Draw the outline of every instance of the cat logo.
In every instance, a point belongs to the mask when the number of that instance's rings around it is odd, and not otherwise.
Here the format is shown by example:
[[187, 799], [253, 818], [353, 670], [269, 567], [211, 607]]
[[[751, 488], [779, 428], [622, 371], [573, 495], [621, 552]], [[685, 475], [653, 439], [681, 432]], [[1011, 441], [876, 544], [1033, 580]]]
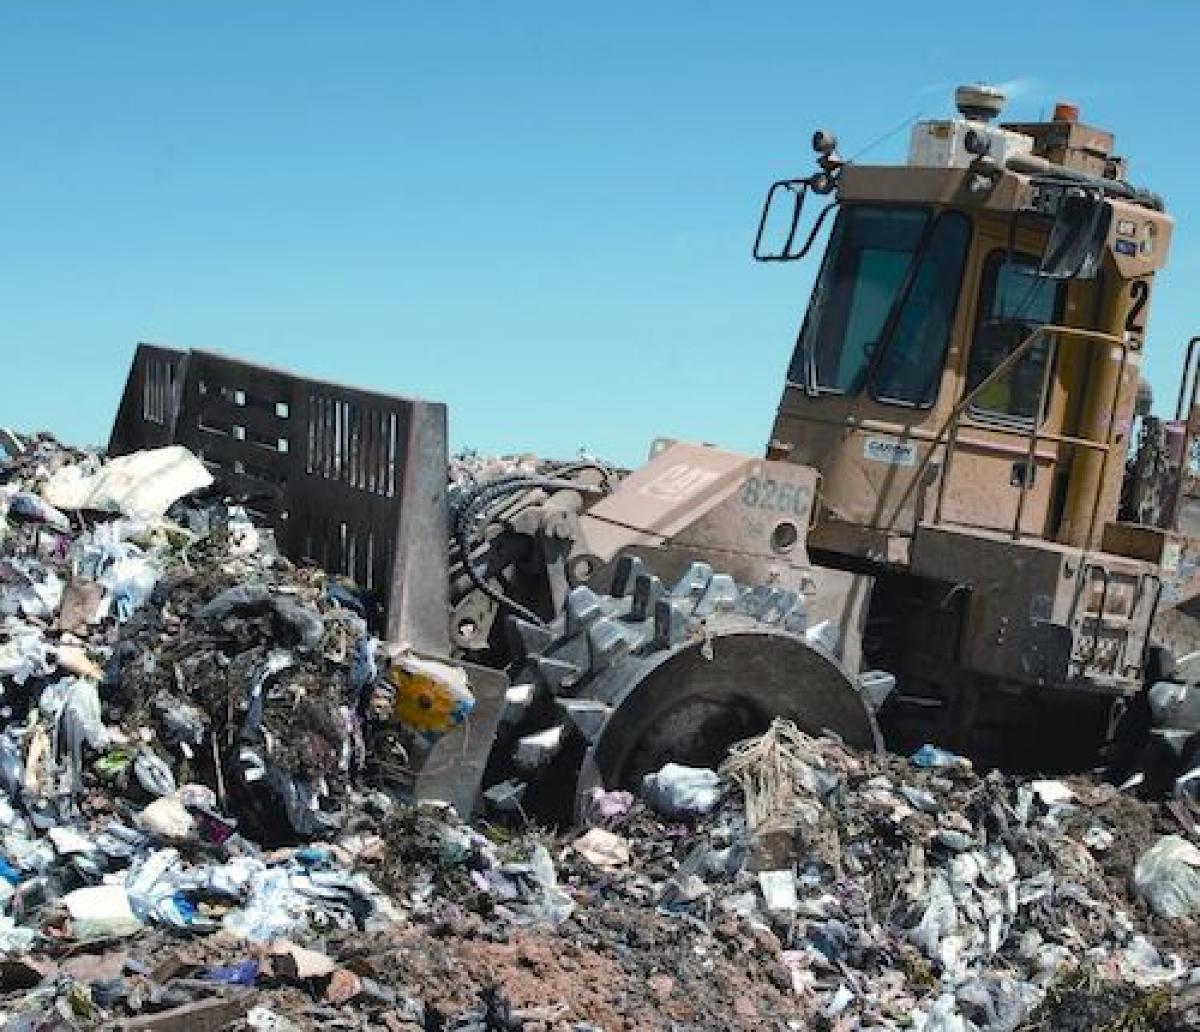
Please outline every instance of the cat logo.
[[678, 501], [691, 497], [718, 479], [719, 473], [713, 470], [678, 462], [640, 488], [639, 494], [666, 501]]

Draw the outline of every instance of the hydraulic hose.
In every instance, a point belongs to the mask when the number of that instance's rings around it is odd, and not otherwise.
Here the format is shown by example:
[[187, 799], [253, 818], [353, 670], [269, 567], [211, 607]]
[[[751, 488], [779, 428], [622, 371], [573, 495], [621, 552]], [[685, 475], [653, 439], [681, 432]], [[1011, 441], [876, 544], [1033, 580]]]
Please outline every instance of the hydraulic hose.
[[568, 490], [591, 494], [602, 493], [602, 489], [567, 480], [524, 474], [516, 474], [495, 480], [478, 487], [466, 495], [457, 513], [454, 529], [455, 538], [467, 576], [478, 590], [499, 606], [538, 626], [546, 626], [546, 621], [533, 611], [490, 584], [471, 559], [471, 537], [474, 521], [480, 512], [499, 498], [515, 492], [535, 489], [552, 490]]

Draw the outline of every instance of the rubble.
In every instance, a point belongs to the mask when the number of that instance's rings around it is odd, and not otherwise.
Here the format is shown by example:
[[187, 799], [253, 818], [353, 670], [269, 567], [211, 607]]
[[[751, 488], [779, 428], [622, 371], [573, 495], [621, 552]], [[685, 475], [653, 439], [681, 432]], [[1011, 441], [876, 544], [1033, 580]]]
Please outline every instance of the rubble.
[[[969, 762], [930, 745], [908, 758], [862, 752], [778, 720], [767, 733], [737, 746], [719, 771], [670, 764], [646, 777], [643, 795], [593, 789], [581, 825], [545, 830], [523, 822], [519, 799], [506, 825], [464, 822], [451, 808], [410, 803], [413, 759], [439, 734], [470, 719], [471, 691], [456, 666], [378, 642], [353, 586], [281, 559], [266, 532], [195, 476], [158, 512], [166, 486], [139, 487], [135, 471], [164, 468], [153, 455], [118, 468], [48, 439], [11, 437], [0, 475], [0, 1011], [0, 1029], [134, 1028], [591, 1030], [624, 1028], [1010, 1030], [1022, 1028], [1184, 1029], [1200, 1023], [1200, 922], [1195, 913], [1198, 833], [1190, 800], [1141, 801], [1090, 778], [1026, 779], [974, 771]], [[78, 509], [63, 493], [105, 484], [113, 497], [155, 500]], [[474, 459], [456, 473], [463, 483], [495, 470]]]

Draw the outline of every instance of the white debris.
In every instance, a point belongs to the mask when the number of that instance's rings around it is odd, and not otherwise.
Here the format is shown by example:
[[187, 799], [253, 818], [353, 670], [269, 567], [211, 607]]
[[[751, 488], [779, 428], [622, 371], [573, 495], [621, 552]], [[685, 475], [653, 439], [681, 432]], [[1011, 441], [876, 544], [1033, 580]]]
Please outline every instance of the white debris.
[[1200, 848], [1179, 836], [1170, 835], [1161, 838], [1139, 858], [1133, 872], [1133, 884], [1139, 894], [1160, 917], [1171, 919], [1191, 917], [1200, 913]]
[[601, 828], [596, 827], [591, 829], [572, 843], [574, 850], [595, 866], [604, 869], [614, 869], [626, 866], [630, 861], [630, 849], [627, 840], [616, 834]]
[[712, 769], [691, 767], [669, 762], [657, 772], [646, 775], [643, 781], [643, 796], [650, 806], [666, 816], [683, 818], [699, 816], [709, 812], [716, 806], [720, 795], [720, 778]]
[[213, 484], [213, 479], [204, 464], [185, 447], [177, 445], [139, 452], [109, 460], [98, 472], [89, 473], [79, 466], [65, 466], [48, 479], [42, 489], [43, 498], [60, 509], [103, 511], [144, 518], [160, 518], [176, 500]]

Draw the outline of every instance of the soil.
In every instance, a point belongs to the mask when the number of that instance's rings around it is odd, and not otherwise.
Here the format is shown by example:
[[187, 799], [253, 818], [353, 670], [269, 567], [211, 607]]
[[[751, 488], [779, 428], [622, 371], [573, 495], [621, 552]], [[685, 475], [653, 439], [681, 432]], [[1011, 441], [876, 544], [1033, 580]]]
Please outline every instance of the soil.
[[1043, 1002], [1021, 1027], [1021, 1032], [1183, 1032], [1196, 1026], [1180, 1024], [1180, 1017], [1172, 1012], [1170, 995], [1163, 990], [1144, 992], [1129, 986], [1100, 981], [1085, 969], [1077, 969], [1066, 976], [1050, 990]]
[[537, 1012], [545, 1016], [541, 1028], [570, 1028], [581, 1022], [609, 1032], [647, 1032], [683, 1027], [700, 1030], [785, 1028], [802, 1013], [790, 991], [789, 977], [778, 961], [762, 955], [760, 941], [731, 929], [712, 937], [698, 929], [683, 930], [678, 922], [619, 906], [602, 906], [587, 913], [582, 924], [573, 920], [558, 930], [523, 930], [500, 942], [454, 934], [439, 936], [415, 934], [397, 944], [389, 957], [413, 992], [426, 1000], [426, 1028], [479, 1005], [501, 989], [506, 1006], [526, 1023], [513, 1026], [533, 1032], [539, 1025]]

